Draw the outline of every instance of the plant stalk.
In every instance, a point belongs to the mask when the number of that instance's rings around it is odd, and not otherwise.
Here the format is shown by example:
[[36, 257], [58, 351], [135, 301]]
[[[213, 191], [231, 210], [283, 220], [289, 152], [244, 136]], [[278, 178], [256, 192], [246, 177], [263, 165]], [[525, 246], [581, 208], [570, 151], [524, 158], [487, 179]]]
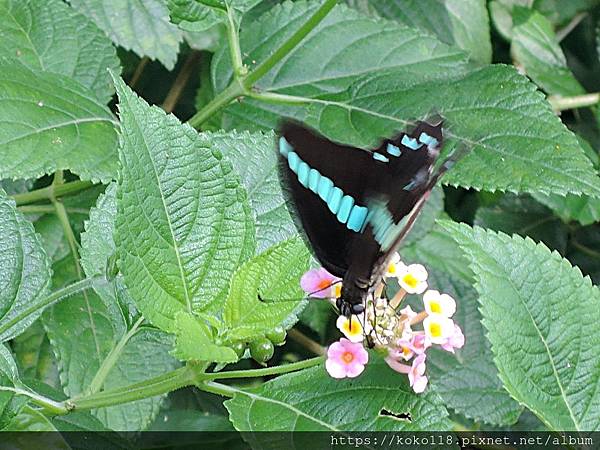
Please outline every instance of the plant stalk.
[[600, 93], [590, 93], [584, 95], [568, 97], [554, 96], [549, 96], [548, 101], [551, 105], [554, 111], [561, 111], [566, 110], [586, 107], [595, 105], [600, 102]]
[[[116, 405], [164, 394], [186, 386], [194, 385], [202, 390], [227, 395], [221, 385], [211, 382], [216, 379], [226, 379], [258, 377], [287, 373], [314, 366], [322, 363], [324, 357], [318, 357], [290, 364], [260, 369], [231, 371], [209, 373], [203, 372], [205, 365], [198, 366], [188, 365], [157, 377], [116, 389], [104, 391], [89, 395], [85, 395], [67, 400], [61, 404], [66, 411], [97, 408]], [[232, 388], [226, 392], [232, 392]]]
[[25, 205], [45, 200], [49, 202], [53, 196], [55, 198], [77, 193], [90, 188], [95, 185], [92, 182], [88, 181], [77, 180], [77, 181], [70, 182], [58, 185], [52, 185], [39, 189], [28, 192], [13, 195], [12, 197], [18, 206]]
[[69, 411], [66, 406], [61, 403], [39, 394], [25, 389], [0, 386], [0, 391], [8, 391], [13, 392], [18, 395], [26, 396], [35, 404], [43, 408], [44, 410], [53, 415], [63, 415], [68, 413]]
[[248, 73], [241, 57], [239, 38], [235, 21], [228, 9], [228, 36], [234, 74], [234, 78], [231, 84], [191, 118], [188, 123], [193, 127], [197, 129], [216, 112], [228, 105], [234, 100], [242, 96], [250, 95], [255, 83], [267, 73], [299, 44], [327, 15], [336, 4], [338, 0], [325, 0], [322, 4], [308, 20], [260, 65]]
[[183, 65], [165, 98], [162, 107], [167, 113], [171, 113], [177, 104], [186, 85], [190, 77], [200, 58], [200, 53], [197, 51], [192, 51], [188, 56]]
[[325, 0], [322, 4], [308, 20], [285, 42], [268, 58], [255, 69], [248, 74], [244, 81], [244, 85], [249, 89], [261, 78], [267, 73], [280, 61], [289, 53], [317, 26], [337, 4], [337, 0]]
[[124, 334], [117, 344], [107, 356], [98, 370], [87, 390], [86, 393], [91, 394], [95, 394], [101, 390], [107, 377], [121, 355], [124, 348], [129, 341], [135, 334], [145, 318], [140, 317], [128, 332]]

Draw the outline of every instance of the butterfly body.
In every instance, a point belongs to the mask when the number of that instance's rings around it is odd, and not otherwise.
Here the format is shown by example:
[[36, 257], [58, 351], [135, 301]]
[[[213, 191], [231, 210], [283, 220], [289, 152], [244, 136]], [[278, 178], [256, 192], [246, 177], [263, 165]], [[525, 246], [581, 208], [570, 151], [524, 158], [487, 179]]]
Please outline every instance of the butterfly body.
[[368, 150], [341, 145], [333, 142], [300, 124], [289, 122], [282, 126], [278, 145], [282, 186], [289, 196], [299, 222], [298, 227], [307, 238], [317, 258], [328, 271], [343, 279], [341, 296], [336, 303], [341, 313], [348, 316], [362, 312], [367, 299], [380, 283], [389, 259], [412, 224], [439, 175], [433, 173], [433, 167], [438, 156], [442, 141], [442, 124], [434, 125], [421, 121], [410, 134], [402, 133], [392, 139], [383, 140], [377, 148]]

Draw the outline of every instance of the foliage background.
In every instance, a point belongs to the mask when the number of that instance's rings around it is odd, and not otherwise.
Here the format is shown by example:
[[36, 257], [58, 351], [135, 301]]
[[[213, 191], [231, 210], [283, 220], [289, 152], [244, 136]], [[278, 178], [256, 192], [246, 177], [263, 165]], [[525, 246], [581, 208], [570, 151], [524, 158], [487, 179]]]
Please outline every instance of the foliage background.
[[[0, 340], [0, 428], [7, 430], [444, 430], [459, 429], [598, 430], [600, 426], [600, 295], [595, 284], [600, 276], [600, 206], [598, 101], [599, 40], [597, 0], [354, 0], [342, 1], [210, 0], [0, 0]], [[317, 356], [336, 334], [327, 304], [302, 301], [297, 281], [311, 262], [285, 207], [275, 171], [274, 130], [281, 115], [302, 120], [332, 139], [366, 147], [436, 112], [445, 117], [447, 144], [471, 150], [442, 180], [401, 251], [404, 260], [423, 262], [431, 271], [431, 284], [459, 298], [458, 318], [468, 342], [456, 355], [438, 352], [428, 360], [432, 383], [425, 395], [413, 395], [406, 381], [374, 356], [366, 372], [357, 380], [330, 380]], [[261, 347], [271, 358], [266, 369], [255, 363]], [[255, 293], [279, 301], [259, 303]]]

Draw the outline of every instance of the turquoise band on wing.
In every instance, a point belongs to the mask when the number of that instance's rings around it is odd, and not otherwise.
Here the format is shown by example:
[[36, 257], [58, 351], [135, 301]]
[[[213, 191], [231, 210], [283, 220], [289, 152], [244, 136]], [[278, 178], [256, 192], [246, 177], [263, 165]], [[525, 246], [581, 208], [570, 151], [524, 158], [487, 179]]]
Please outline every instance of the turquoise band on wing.
[[397, 157], [401, 156], [402, 153], [399, 147], [390, 143], [388, 143], [386, 150], [388, 154]]
[[401, 220], [398, 224], [394, 222], [393, 217], [384, 203], [377, 201], [370, 201], [368, 207], [368, 214], [365, 221], [370, 224], [372, 228], [374, 237], [384, 251], [388, 250], [393, 244], [395, 238], [404, 225]]
[[385, 163], [389, 162], [389, 158], [388, 158], [384, 155], [377, 152], [373, 152], [372, 156], [374, 160], [380, 161]]
[[423, 131], [419, 137], [419, 141], [428, 146], [429, 147], [434, 147], [438, 145], [439, 141], [433, 137], [430, 136], [426, 133], [424, 132]]
[[414, 138], [410, 138], [408, 135], [404, 135], [402, 138], [401, 142], [402, 144], [410, 149], [415, 151], [420, 149], [423, 145], [423, 143], [420, 143], [416, 141], [418, 140]]
[[[309, 165], [300, 158], [286, 139], [282, 136], [279, 140], [279, 150], [281, 155], [287, 159], [290, 170], [297, 175], [299, 182], [305, 187], [309, 189], [320, 197], [325, 202], [331, 213], [335, 215], [338, 221], [343, 224], [349, 229], [356, 232], [361, 232], [367, 224], [368, 209], [364, 206], [356, 205], [353, 197], [345, 194], [339, 187], [335, 186], [332, 180], [320, 174], [318, 170], [309, 167]], [[390, 160], [382, 154], [376, 153], [382, 158], [381, 161], [386, 162]]]

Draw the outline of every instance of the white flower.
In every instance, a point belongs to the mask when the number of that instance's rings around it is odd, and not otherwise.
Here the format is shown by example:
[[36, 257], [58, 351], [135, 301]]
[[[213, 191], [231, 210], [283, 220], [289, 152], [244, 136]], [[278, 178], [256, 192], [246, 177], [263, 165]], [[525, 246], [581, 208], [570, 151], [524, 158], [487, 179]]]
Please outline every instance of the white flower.
[[336, 322], [337, 327], [345, 336], [349, 340], [354, 343], [362, 342], [364, 337], [363, 328], [357, 316], [355, 315], [351, 315], [350, 318], [343, 316], [339, 316]]
[[438, 344], [442, 344], [446, 342], [448, 338], [454, 334], [455, 326], [453, 320], [441, 314], [435, 313], [431, 314], [423, 321], [423, 325], [426, 336], [430, 339], [431, 343]]
[[397, 266], [398, 275], [397, 276], [399, 284], [408, 294], [422, 294], [427, 288], [427, 281], [428, 274], [424, 266], [420, 264], [416, 264], [406, 265], [400, 262]]
[[423, 297], [424, 306], [428, 314], [440, 314], [446, 317], [452, 317], [456, 311], [456, 302], [449, 294], [441, 294], [436, 290], [427, 290]]
[[384, 277], [388, 278], [392, 277], [396, 277], [398, 273], [398, 265], [401, 264], [400, 256], [396, 251], [391, 257], [389, 261], [386, 273]]

